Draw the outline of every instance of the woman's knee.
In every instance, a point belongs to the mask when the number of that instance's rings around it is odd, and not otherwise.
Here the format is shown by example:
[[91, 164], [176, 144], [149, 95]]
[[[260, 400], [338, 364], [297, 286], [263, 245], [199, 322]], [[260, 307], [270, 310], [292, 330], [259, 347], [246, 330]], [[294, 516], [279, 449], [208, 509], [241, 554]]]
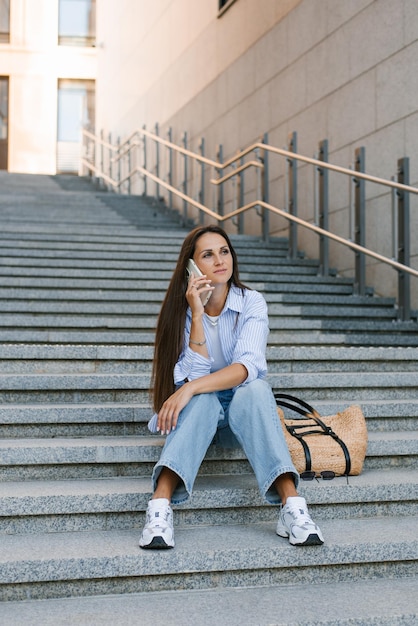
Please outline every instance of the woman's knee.
[[262, 379], [255, 379], [249, 383], [238, 388], [235, 393], [234, 398], [243, 402], [247, 402], [252, 401], [261, 402], [269, 396], [272, 393], [270, 385], [266, 381]]

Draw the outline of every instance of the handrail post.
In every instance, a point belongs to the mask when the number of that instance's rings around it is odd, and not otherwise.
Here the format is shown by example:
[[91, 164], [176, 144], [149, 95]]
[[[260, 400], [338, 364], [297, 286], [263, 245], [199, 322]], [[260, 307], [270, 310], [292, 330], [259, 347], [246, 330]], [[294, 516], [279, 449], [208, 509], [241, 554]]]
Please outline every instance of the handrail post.
[[[365, 248], [365, 179], [358, 177], [355, 180], [355, 227], [354, 225], [355, 243]], [[365, 295], [366, 291], [366, 259], [363, 253], [355, 251], [355, 292], [359, 295]], [[365, 173], [365, 147], [360, 147], [355, 152], [355, 172]]]
[[[200, 164], [200, 171], [201, 175], [199, 196], [199, 200], [200, 204], [205, 205], [205, 166], [203, 160]], [[202, 136], [199, 146], [199, 151], [202, 158], [205, 154], [205, 140]], [[204, 220], [204, 213], [200, 209], [199, 214], [199, 224], [203, 226]]]
[[[219, 189], [218, 196], [218, 202], [217, 211], [219, 215], [224, 216], [224, 198], [223, 183], [217, 188]], [[223, 161], [223, 145], [219, 143], [217, 154], [217, 159], [221, 164]], [[219, 168], [219, 177], [222, 177], [223, 173], [223, 168]]]
[[117, 191], [119, 193], [121, 193], [120, 183], [121, 179], [121, 163], [120, 152], [121, 138], [119, 135], [117, 138], [117, 159], [118, 157], [117, 166], [117, 184], [118, 182]]
[[[325, 230], [329, 231], [329, 181], [327, 168], [318, 168], [319, 176], [319, 227]], [[323, 235], [319, 235], [320, 271], [323, 276], [329, 276], [329, 239]], [[325, 162], [328, 162], [328, 140], [320, 141], [319, 148], [318, 160]]]
[[[110, 146], [111, 146], [112, 142], [112, 135], [110, 131], [108, 134], [108, 141], [109, 145], [108, 152], [108, 175], [112, 180], [113, 178], [113, 171], [112, 150]], [[109, 182], [106, 186], [108, 190], [111, 188]]]
[[[157, 178], [159, 178], [160, 172], [159, 151], [160, 146], [158, 141], [156, 141], [156, 174]], [[160, 184], [156, 183], [156, 198], [158, 202], [159, 200], [159, 185]], [[155, 134], [158, 138], [159, 134], [159, 126], [157, 122], [155, 125]]]
[[[173, 149], [170, 147], [168, 147], [169, 153], [169, 163], [168, 178], [168, 182], [171, 187], [173, 186]], [[168, 195], [169, 201], [169, 205], [170, 211], [173, 207], [173, 194], [170, 190]], [[172, 143], [172, 128], [170, 127], [167, 134], [169, 142]]]
[[[147, 139], [145, 134], [143, 134], [143, 166], [146, 171], [147, 169], [147, 143], [146, 139]], [[143, 195], [146, 196], [147, 194], [147, 178], [148, 177], [144, 176], [144, 182]], [[143, 129], [146, 130], [146, 125], [143, 125]]]
[[[296, 217], [298, 212], [297, 201], [297, 160], [288, 158], [289, 172], [288, 182], [289, 186], [288, 199], [288, 212], [292, 215]], [[297, 226], [295, 222], [291, 222], [289, 226], [289, 256], [292, 260], [297, 258]], [[290, 152], [297, 152], [297, 133], [293, 132], [289, 137], [288, 150]]]
[[[269, 154], [267, 150], [263, 150], [262, 161], [263, 165], [262, 174], [262, 193], [264, 202], [269, 203], [269, 165], [268, 156]], [[269, 242], [269, 234], [270, 229], [269, 224], [269, 211], [265, 208], [263, 208], [262, 221], [263, 239], [265, 243]], [[268, 146], [268, 133], [266, 132], [263, 137], [262, 142]]]
[[132, 163], [131, 148], [131, 144], [129, 140], [128, 145], [127, 157], [128, 163], [128, 171], [129, 177], [127, 183], [128, 183], [127, 187], [127, 191], [130, 196], [131, 192], [131, 175], [130, 177]]
[[[409, 192], [402, 190], [398, 190], [397, 196], [398, 200], [398, 248], [397, 261], [408, 266], [410, 265], [410, 211]], [[410, 274], [399, 270], [398, 273], [398, 318], [403, 321], [408, 321], [411, 319]], [[405, 157], [398, 160], [398, 182], [402, 184], [409, 185], [409, 158]]]
[[[187, 197], [188, 193], [188, 158], [186, 154], [184, 154], [184, 173], [183, 188], [183, 192]], [[185, 226], [187, 223], [187, 201], [183, 199], [183, 220]], [[187, 136], [187, 131], [185, 131], [182, 139], [183, 147], [187, 150], [188, 141]]]
[[[244, 174], [244, 169], [238, 174], [237, 187], [237, 192], [238, 206], [241, 207], [244, 205], [244, 187], [245, 183]], [[245, 230], [245, 216], [243, 212], [238, 215], [237, 227], [238, 225], [238, 234], [243, 234]], [[244, 164], [244, 158], [241, 156], [239, 164], [240, 166]]]
[[[101, 129], [100, 132], [100, 173], [104, 173], [104, 142], [103, 144], [104, 136], [104, 129]], [[99, 186], [102, 187], [103, 183], [103, 177], [99, 178]]]

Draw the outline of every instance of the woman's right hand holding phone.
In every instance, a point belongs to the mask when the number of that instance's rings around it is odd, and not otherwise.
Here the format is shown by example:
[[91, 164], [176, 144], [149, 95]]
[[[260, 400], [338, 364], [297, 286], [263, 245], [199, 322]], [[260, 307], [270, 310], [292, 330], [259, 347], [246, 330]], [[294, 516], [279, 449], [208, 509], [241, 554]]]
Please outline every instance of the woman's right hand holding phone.
[[191, 275], [188, 282], [186, 293], [186, 299], [192, 311], [192, 314], [203, 314], [204, 308], [202, 300], [202, 296], [207, 296], [208, 291], [212, 292], [214, 288], [210, 286], [211, 281], [204, 275], [198, 277]]

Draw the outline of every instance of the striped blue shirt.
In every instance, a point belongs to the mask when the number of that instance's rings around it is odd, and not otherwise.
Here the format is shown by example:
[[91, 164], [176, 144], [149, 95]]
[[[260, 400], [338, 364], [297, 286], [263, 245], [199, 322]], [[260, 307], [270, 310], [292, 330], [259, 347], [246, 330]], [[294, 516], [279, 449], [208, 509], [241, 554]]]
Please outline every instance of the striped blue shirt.
[[[267, 339], [269, 331], [268, 321], [267, 304], [262, 294], [254, 290], [241, 290], [232, 284], [225, 304], [218, 321], [219, 334], [224, 357], [227, 364], [240, 363], [246, 367], [248, 376], [243, 385], [259, 378], [265, 378], [267, 372], [266, 353]], [[174, 381], [176, 385], [182, 383], [185, 379], [193, 380], [211, 373], [212, 357], [211, 335], [208, 331], [210, 322], [204, 316], [203, 323], [209, 358], [202, 356], [190, 348], [189, 341], [191, 326], [191, 312], [190, 307], [187, 312], [185, 325], [183, 350], [174, 369]]]

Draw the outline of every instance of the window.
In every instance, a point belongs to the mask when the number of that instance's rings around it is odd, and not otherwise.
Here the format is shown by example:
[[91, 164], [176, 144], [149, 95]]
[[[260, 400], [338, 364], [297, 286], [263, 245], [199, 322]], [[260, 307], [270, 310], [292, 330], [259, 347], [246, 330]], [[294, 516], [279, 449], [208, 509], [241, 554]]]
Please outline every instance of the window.
[[95, 82], [91, 80], [58, 80], [58, 110], [57, 155], [57, 172], [77, 173], [79, 169], [83, 128], [88, 128], [94, 132], [95, 104]]
[[9, 78], [4, 76], [0, 76], [0, 170], [7, 170], [8, 166], [8, 122], [9, 106], [8, 102], [9, 98]]
[[0, 0], [0, 43], [9, 43], [10, 39], [10, 0]]
[[95, 47], [96, 27], [96, 0], [59, 0], [59, 12], [58, 43], [61, 45], [84, 46]]

